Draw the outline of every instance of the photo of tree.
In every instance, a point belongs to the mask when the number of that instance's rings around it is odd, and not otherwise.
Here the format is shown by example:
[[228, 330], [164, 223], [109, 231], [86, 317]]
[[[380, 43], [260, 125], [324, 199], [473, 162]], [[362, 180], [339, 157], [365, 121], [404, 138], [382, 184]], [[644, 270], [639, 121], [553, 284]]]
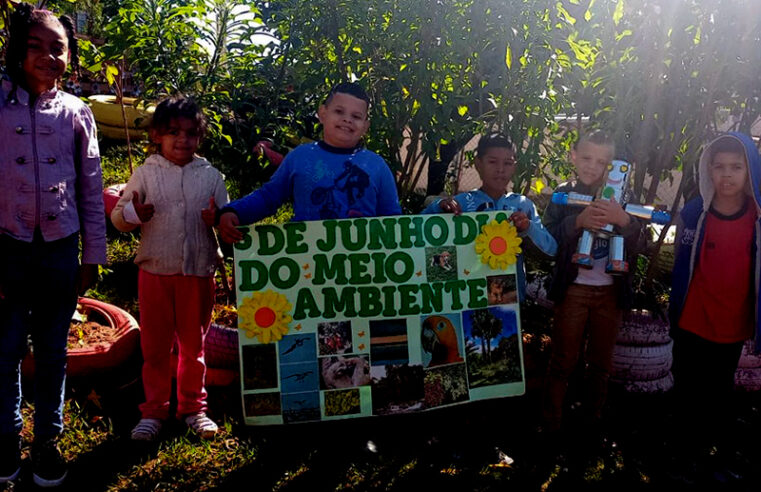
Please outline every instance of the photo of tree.
[[493, 307], [489, 308], [463, 312], [463, 321], [469, 386], [473, 388], [521, 381], [521, 373], [517, 314], [514, 310], [503, 307]]
[[404, 413], [421, 410], [424, 406], [424, 371], [421, 365], [395, 364], [382, 366], [372, 366], [371, 371], [372, 383], [372, 402], [374, 415], [382, 415]]

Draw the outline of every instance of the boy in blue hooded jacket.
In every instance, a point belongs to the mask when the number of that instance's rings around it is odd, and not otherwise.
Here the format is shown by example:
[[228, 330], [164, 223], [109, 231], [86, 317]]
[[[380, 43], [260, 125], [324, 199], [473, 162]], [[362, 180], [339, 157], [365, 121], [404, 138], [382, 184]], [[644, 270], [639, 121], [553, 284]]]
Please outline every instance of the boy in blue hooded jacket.
[[[727, 133], [708, 143], [701, 155], [698, 174], [700, 195], [684, 205], [678, 220], [670, 308], [671, 333], [674, 340], [673, 355], [674, 392], [676, 400], [675, 417], [679, 440], [688, 452], [701, 452], [701, 446], [709, 446], [726, 433], [735, 372], [744, 342], [759, 332], [759, 269], [761, 265], [761, 219], [761, 193], [758, 186], [761, 175], [761, 159], [752, 138], [740, 133]], [[761, 339], [756, 336], [757, 349]]]
[[[554, 257], [557, 250], [557, 242], [544, 226], [532, 201], [519, 193], [506, 192], [516, 168], [515, 146], [508, 138], [500, 134], [486, 134], [479, 139], [476, 152], [475, 167], [482, 181], [482, 188], [435, 201], [420, 213], [424, 214], [445, 213], [455, 213], [498, 210], [511, 211], [510, 219], [524, 240], [522, 247], [525, 251], [526, 243], [524, 238], [528, 238], [535, 249], [550, 257]], [[518, 254], [516, 268], [518, 282], [518, 301], [523, 301], [525, 297], [525, 268], [522, 254]]]

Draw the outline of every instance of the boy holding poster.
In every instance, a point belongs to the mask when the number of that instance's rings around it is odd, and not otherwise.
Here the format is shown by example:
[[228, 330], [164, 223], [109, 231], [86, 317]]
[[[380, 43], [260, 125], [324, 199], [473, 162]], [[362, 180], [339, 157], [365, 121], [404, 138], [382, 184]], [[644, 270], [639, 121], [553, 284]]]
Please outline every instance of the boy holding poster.
[[[637, 252], [642, 248], [643, 235], [640, 222], [628, 214], [616, 200], [596, 199], [587, 207], [549, 204], [544, 215], [544, 224], [558, 241], [558, 253], [548, 297], [555, 302], [554, 324], [552, 330], [552, 351], [544, 389], [543, 406], [544, 430], [553, 435], [561, 429], [562, 412], [569, 379], [575, 368], [581, 352], [585, 351], [586, 373], [585, 415], [592, 431], [599, 430], [599, 421], [607, 393], [608, 381], [612, 368], [613, 352], [626, 303], [632, 297], [631, 272], [616, 276], [609, 275], [605, 269], [608, 257], [608, 239], [596, 238], [592, 254], [593, 264], [591, 269], [581, 269], [572, 261], [582, 230], [597, 230], [609, 224], [613, 225], [616, 233], [624, 238], [628, 263], [634, 266]], [[611, 139], [599, 130], [580, 136], [571, 153], [571, 159], [578, 180], [560, 186], [556, 191], [581, 193], [594, 196], [601, 186], [614, 156], [614, 145]]]
[[[475, 167], [482, 181], [482, 187], [478, 189], [435, 201], [422, 211], [421, 214], [476, 212], [498, 210], [511, 211], [510, 219], [521, 237], [528, 237], [532, 245], [541, 252], [551, 257], [555, 255], [557, 248], [556, 240], [543, 225], [532, 201], [522, 194], [506, 192], [516, 168], [515, 146], [506, 136], [499, 134], [486, 134], [479, 139], [476, 152]], [[525, 296], [525, 269], [522, 253], [517, 256], [518, 298], [522, 301]]]
[[385, 161], [375, 153], [364, 148], [360, 142], [369, 127], [369, 97], [357, 83], [340, 83], [332, 89], [317, 112], [323, 127], [323, 140], [299, 146], [288, 154], [270, 180], [257, 190], [217, 211], [220, 235], [225, 242], [238, 242], [244, 237], [236, 226], [251, 224], [274, 214], [283, 203], [291, 200], [294, 210], [294, 221], [397, 215], [401, 213], [394, 177]]

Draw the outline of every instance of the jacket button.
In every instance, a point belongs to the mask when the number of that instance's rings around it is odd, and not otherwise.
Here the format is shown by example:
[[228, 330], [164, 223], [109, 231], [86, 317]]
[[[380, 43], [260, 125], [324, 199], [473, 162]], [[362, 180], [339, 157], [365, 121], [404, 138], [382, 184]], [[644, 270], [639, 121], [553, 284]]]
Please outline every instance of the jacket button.
[[18, 126], [15, 128], [15, 132], [18, 134], [22, 134], [23, 132], [23, 128], [22, 126]]
[[56, 158], [52, 157], [51, 157], [47, 159], [47, 162], [52, 164], [56, 162]]
[[47, 216], [47, 220], [49, 221], [53, 221], [57, 219], [56, 215], [51, 214]]
[[20, 164], [24, 164], [26, 161], [24, 157], [18, 157], [16, 160], [17, 163]]

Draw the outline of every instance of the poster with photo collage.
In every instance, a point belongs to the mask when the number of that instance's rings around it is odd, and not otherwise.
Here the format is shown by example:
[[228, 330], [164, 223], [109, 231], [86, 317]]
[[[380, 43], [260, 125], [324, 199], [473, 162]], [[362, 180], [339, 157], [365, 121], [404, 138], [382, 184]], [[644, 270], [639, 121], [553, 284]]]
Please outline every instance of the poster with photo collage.
[[520, 395], [525, 390], [515, 264], [521, 241], [505, 212], [485, 212], [457, 215], [424, 215], [330, 220], [244, 227], [244, 240], [235, 245], [235, 273], [237, 296], [242, 401], [247, 425], [268, 425], [320, 421], [424, 411], [475, 400]]

